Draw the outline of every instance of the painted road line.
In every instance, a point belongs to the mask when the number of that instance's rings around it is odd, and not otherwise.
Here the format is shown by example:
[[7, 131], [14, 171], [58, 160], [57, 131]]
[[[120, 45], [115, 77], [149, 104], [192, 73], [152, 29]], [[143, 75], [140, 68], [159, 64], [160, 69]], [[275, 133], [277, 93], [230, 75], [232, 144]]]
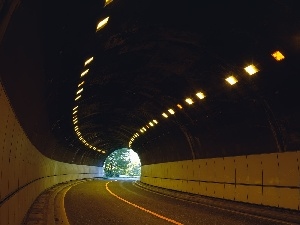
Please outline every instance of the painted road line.
[[165, 220], [174, 224], [180, 225], [184, 225], [181, 223], [176, 221], [161, 215], [149, 210], [137, 205], [126, 200], [120, 197], [114, 193], [108, 188], [108, 184], [113, 181], [110, 181], [105, 184], [106, 188], [107, 191], [112, 195], [122, 201], [127, 203], [128, 204], [133, 206], [143, 211], [153, 215], [161, 219]]

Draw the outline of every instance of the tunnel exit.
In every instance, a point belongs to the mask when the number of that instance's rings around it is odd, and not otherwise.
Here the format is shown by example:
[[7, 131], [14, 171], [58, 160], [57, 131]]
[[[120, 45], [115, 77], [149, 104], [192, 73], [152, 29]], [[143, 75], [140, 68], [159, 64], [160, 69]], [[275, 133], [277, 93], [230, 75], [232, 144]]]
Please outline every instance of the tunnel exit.
[[139, 179], [141, 172], [141, 164], [140, 159], [137, 153], [131, 149], [125, 148], [121, 148], [123, 149], [118, 149], [112, 152], [106, 159], [104, 163], [104, 177], [109, 178], [132, 178]]

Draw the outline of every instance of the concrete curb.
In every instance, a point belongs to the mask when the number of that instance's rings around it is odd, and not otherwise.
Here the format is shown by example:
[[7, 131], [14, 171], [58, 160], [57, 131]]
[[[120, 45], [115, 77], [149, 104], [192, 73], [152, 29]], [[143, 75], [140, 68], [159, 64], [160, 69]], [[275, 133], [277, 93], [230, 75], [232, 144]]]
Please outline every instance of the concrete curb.
[[23, 225], [59, 225], [57, 224], [64, 225], [69, 225], [67, 217], [65, 212], [64, 205], [64, 199], [65, 195], [70, 188], [74, 186], [87, 181], [87, 178], [82, 180], [77, 180], [58, 184], [44, 191], [34, 202], [31, 207], [28, 211], [26, 216], [24, 219]]

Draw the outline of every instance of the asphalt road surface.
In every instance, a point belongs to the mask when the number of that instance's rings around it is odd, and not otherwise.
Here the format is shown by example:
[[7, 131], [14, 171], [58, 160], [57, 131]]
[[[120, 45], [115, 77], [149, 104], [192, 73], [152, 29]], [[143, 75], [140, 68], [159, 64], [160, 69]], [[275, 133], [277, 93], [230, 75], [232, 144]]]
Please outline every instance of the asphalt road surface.
[[67, 216], [70, 225], [112, 225], [116, 224], [121, 225], [164, 225], [168, 224], [205, 225], [259, 225], [277, 225], [290, 224], [262, 217], [248, 215], [225, 209], [207, 206], [162, 195], [143, 189], [135, 184], [135, 181], [116, 180], [96, 180], [79, 184], [71, 188], [66, 194], [64, 202]]

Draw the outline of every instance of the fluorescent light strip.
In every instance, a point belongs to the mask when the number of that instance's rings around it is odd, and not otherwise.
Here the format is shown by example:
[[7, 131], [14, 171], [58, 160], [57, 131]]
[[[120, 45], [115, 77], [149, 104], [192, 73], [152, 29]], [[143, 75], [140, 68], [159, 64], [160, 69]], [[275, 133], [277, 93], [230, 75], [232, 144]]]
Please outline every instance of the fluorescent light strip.
[[77, 91], [77, 95], [81, 93], [83, 90], [83, 88], [81, 88], [81, 89]]
[[89, 69], [85, 70], [85, 71], [81, 73], [81, 77], [85, 76], [89, 71]]
[[109, 17], [106, 17], [106, 18], [100, 21], [97, 26], [96, 31], [96, 32], [103, 28], [107, 23], [109, 19]]
[[86, 81], [82, 81], [78, 86], [78, 87], [82, 86], [85, 82]]
[[104, 7], [111, 3], [113, 0], [105, 0], [105, 4]]
[[81, 99], [81, 95], [80, 95], [76, 97], [75, 100], [76, 102], [80, 97]]
[[89, 59], [85, 61], [84, 65], [86, 66], [87, 65], [93, 61], [93, 57], [89, 58]]

